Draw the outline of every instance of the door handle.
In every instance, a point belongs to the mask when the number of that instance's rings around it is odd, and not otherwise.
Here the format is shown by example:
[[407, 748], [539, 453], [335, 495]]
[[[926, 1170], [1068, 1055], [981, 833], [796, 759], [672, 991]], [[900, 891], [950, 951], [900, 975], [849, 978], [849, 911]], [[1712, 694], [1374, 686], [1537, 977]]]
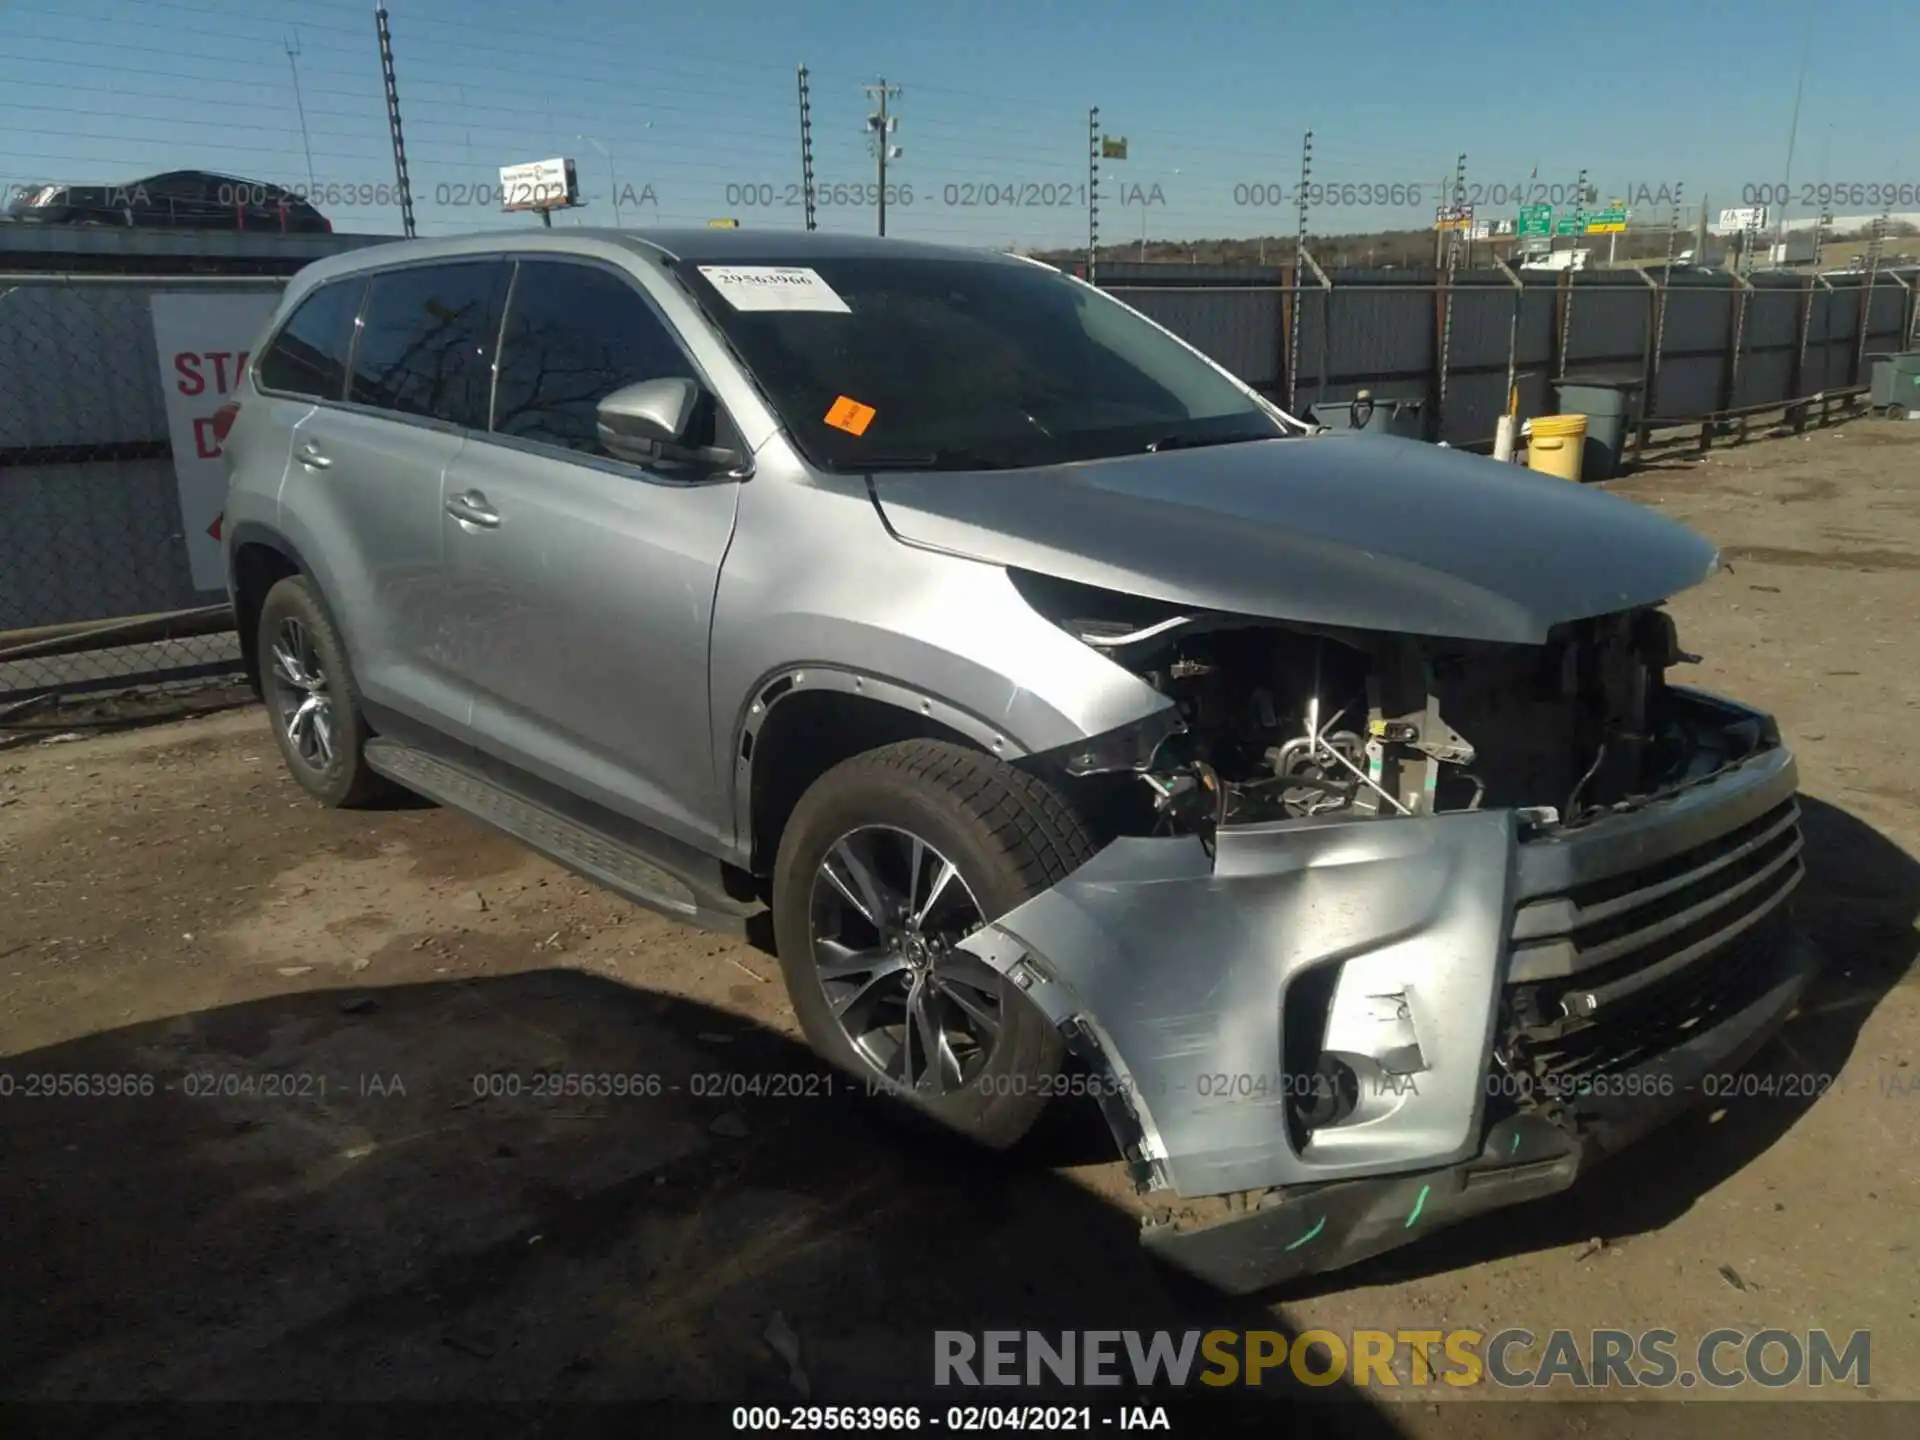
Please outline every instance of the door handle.
[[446, 504], [446, 511], [450, 516], [467, 523], [487, 528], [498, 527], [501, 517], [479, 492], [469, 491], [450, 498]]
[[310, 468], [323, 469], [331, 465], [331, 460], [323, 454], [313, 440], [307, 440], [302, 443], [296, 456], [300, 463]]

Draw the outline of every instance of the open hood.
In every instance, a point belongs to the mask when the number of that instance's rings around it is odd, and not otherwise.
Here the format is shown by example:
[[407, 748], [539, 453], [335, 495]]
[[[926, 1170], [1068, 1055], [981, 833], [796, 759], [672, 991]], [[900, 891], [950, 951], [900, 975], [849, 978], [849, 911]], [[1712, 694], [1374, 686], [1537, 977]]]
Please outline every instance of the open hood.
[[875, 474], [869, 484], [889, 529], [907, 543], [1183, 606], [1274, 619], [1497, 642], [1543, 643], [1555, 624], [1659, 602], [1706, 579], [1717, 568], [1717, 550], [1699, 535], [1635, 503], [1523, 468], [1417, 442], [1349, 432], [1130, 456], [1018, 471]]

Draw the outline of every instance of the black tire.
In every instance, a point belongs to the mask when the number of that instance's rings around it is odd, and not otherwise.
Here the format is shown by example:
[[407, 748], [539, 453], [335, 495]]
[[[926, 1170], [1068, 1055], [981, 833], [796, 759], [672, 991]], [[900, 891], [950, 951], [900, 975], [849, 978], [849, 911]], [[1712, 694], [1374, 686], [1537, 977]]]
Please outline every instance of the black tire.
[[[361, 808], [391, 793], [391, 787], [366, 764], [364, 746], [371, 733], [360, 708], [342, 643], [326, 610], [304, 576], [292, 576], [275, 583], [264, 600], [259, 619], [257, 652], [264, 697], [277, 745], [292, 777], [303, 790], [329, 808]], [[285, 707], [293, 701], [293, 692], [276, 670], [275, 647], [285, 640], [290, 623], [303, 633], [320, 678], [331, 721], [330, 759], [324, 763], [298, 746], [289, 733]]]
[[[829, 770], [803, 795], [785, 828], [774, 867], [773, 900], [775, 939], [789, 994], [804, 1034], [822, 1058], [880, 1088], [880, 1077], [834, 1016], [814, 955], [814, 879], [836, 841], [863, 826], [893, 827], [919, 837], [950, 861], [988, 922], [1064, 878], [1094, 853], [1095, 845], [1081, 821], [1062, 797], [1044, 782], [985, 754], [943, 741], [909, 740], [863, 753]], [[1039, 1120], [1065, 1060], [1064, 1046], [1053, 1024], [1009, 982], [1000, 989], [1000, 1032], [979, 1073], [954, 1092], [940, 1095], [897, 1094], [923, 1116], [986, 1147], [1004, 1151], [1021, 1141]]]

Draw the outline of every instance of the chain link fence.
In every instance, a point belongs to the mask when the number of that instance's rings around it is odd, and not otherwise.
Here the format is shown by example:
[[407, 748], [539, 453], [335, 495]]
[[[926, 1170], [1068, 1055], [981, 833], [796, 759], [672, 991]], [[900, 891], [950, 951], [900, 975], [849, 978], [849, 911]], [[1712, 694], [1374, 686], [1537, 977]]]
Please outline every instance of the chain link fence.
[[[137, 687], [185, 685], [235, 673], [240, 654], [217, 569], [191, 563], [187, 516], [201, 520], [175, 461], [182, 434], [169, 421], [167, 388], [192, 389], [196, 401], [210, 409], [230, 382], [237, 356], [162, 356], [155, 326], [156, 297], [179, 296], [191, 311], [223, 295], [252, 295], [268, 310], [285, 285], [285, 277], [18, 272], [0, 278], [0, 719], [45, 711], [53, 698], [96, 697]], [[201, 468], [218, 453], [201, 426], [194, 461]]]

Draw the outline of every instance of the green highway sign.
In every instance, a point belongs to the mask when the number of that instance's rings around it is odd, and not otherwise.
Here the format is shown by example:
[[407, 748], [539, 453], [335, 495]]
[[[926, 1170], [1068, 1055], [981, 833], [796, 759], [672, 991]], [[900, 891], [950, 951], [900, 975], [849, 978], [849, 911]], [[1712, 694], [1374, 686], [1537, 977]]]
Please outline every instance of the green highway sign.
[[1519, 237], [1548, 236], [1552, 234], [1553, 210], [1552, 204], [1532, 204], [1520, 206], [1515, 230]]
[[1576, 211], [1573, 215], [1559, 220], [1555, 223], [1553, 234], [1563, 236], [1572, 236], [1584, 233], [1587, 216], [1582, 212]]
[[1627, 209], [1621, 205], [1610, 205], [1609, 207], [1584, 216], [1586, 234], [1625, 232], [1627, 224]]

